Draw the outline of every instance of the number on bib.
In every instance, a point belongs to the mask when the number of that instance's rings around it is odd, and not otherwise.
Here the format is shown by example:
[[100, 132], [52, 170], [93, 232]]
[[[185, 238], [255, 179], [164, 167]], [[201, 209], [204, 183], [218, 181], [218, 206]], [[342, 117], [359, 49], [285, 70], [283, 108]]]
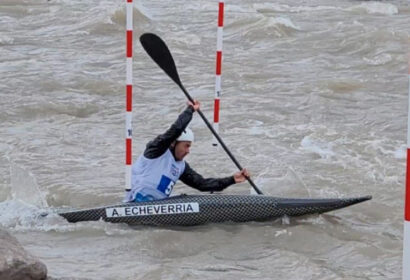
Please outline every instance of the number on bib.
[[169, 196], [172, 191], [173, 187], [176, 184], [172, 180], [164, 175], [161, 178], [161, 180], [157, 188], [160, 191], [168, 196]]

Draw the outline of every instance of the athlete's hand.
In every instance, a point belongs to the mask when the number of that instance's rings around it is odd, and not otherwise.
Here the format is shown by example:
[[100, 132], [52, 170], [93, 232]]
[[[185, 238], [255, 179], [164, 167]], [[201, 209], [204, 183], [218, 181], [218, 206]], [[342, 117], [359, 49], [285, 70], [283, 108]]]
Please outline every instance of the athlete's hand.
[[188, 106], [190, 106], [195, 110], [193, 111], [198, 111], [200, 109], [200, 105], [199, 101], [195, 100], [194, 99], [194, 103], [193, 103], [189, 101], [187, 102]]
[[249, 179], [250, 175], [250, 174], [246, 168], [242, 169], [242, 170], [238, 172], [233, 175], [234, 177], [235, 183], [240, 183], [245, 181], [248, 176]]

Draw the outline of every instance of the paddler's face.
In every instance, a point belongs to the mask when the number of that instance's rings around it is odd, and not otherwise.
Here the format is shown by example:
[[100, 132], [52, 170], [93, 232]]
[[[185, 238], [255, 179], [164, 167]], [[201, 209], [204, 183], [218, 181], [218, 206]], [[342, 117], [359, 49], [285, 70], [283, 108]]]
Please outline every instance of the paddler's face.
[[176, 160], [180, 161], [181, 160], [187, 155], [189, 154], [191, 145], [192, 145], [192, 142], [188, 141], [177, 141], [175, 147], [175, 156]]

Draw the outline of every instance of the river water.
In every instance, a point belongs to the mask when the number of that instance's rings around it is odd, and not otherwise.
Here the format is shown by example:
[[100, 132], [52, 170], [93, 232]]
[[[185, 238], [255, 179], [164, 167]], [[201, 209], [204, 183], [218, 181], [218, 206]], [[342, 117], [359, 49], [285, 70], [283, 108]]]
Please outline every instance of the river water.
[[[408, 92], [408, 61], [410, 30], [410, 4], [408, 0], [374, 1], [341, 0], [285, 1], [248, 0], [226, 1], [223, 54], [220, 134], [239, 162], [250, 170], [256, 183], [265, 194], [284, 197], [342, 197], [373, 194], [373, 200], [348, 208], [322, 215], [260, 223], [207, 225], [187, 228], [132, 227], [100, 222], [68, 223], [54, 214], [38, 219], [38, 213], [67, 207], [80, 208], [114, 204], [122, 199], [124, 186], [125, 88], [125, 1], [33, 0], [0, 0], [0, 224], [16, 236], [26, 249], [41, 259], [47, 266], [51, 277], [60, 279], [400, 279], [402, 266], [402, 239]], [[215, 75], [216, 32], [218, 1], [153, 1], [143, 0], [134, 2], [134, 57], [133, 148], [134, 160], [143, 150], [146, 142], [165, 130], [185, 106], [185, 96], [146, 54], [137, 40], [144, 31], [156, 33], [166, 41], [173, 54], [183, 83], [190, 93], [201, 102], [202, 111], [212, 121]], [[222, 149], [213, 149], [211, 134], [197, 114], [191, 124], [197, 139], [187, 160], [194, 169], [206, 176], [228, 176], [237, 170]], [[247, 183], [227, 188], [226, 193], [248, 194], [252, 189]], [[173, 193], [197, 193], [193, 189], [177, 184]]]

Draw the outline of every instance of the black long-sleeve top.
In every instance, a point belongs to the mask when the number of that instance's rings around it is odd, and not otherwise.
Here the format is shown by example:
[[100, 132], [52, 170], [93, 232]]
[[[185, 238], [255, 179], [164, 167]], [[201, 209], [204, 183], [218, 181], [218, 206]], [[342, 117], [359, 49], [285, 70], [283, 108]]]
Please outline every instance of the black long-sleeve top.
[[[190, 105], [179, 115], [177, 119], [165, 133], [157, 136], [156, 138], [148, 143], [144, 152], [145, 158], [153, 159], [158, 157], [165, 153], [167, 149], [171, 149], [171, 153], [174, 155], [172, 148], [170, 148], [171, 144], [178, 138], [188, 125], [192, 118], [194, 110]], [[204, 178], [190, 167], [186, 161], [185, 163], [185, 168], [183, 173], [179, 178], [183, 183], [200, 191], [221, 191], [227, 187], [236, 183], [233, 176], [222, 178]]]

